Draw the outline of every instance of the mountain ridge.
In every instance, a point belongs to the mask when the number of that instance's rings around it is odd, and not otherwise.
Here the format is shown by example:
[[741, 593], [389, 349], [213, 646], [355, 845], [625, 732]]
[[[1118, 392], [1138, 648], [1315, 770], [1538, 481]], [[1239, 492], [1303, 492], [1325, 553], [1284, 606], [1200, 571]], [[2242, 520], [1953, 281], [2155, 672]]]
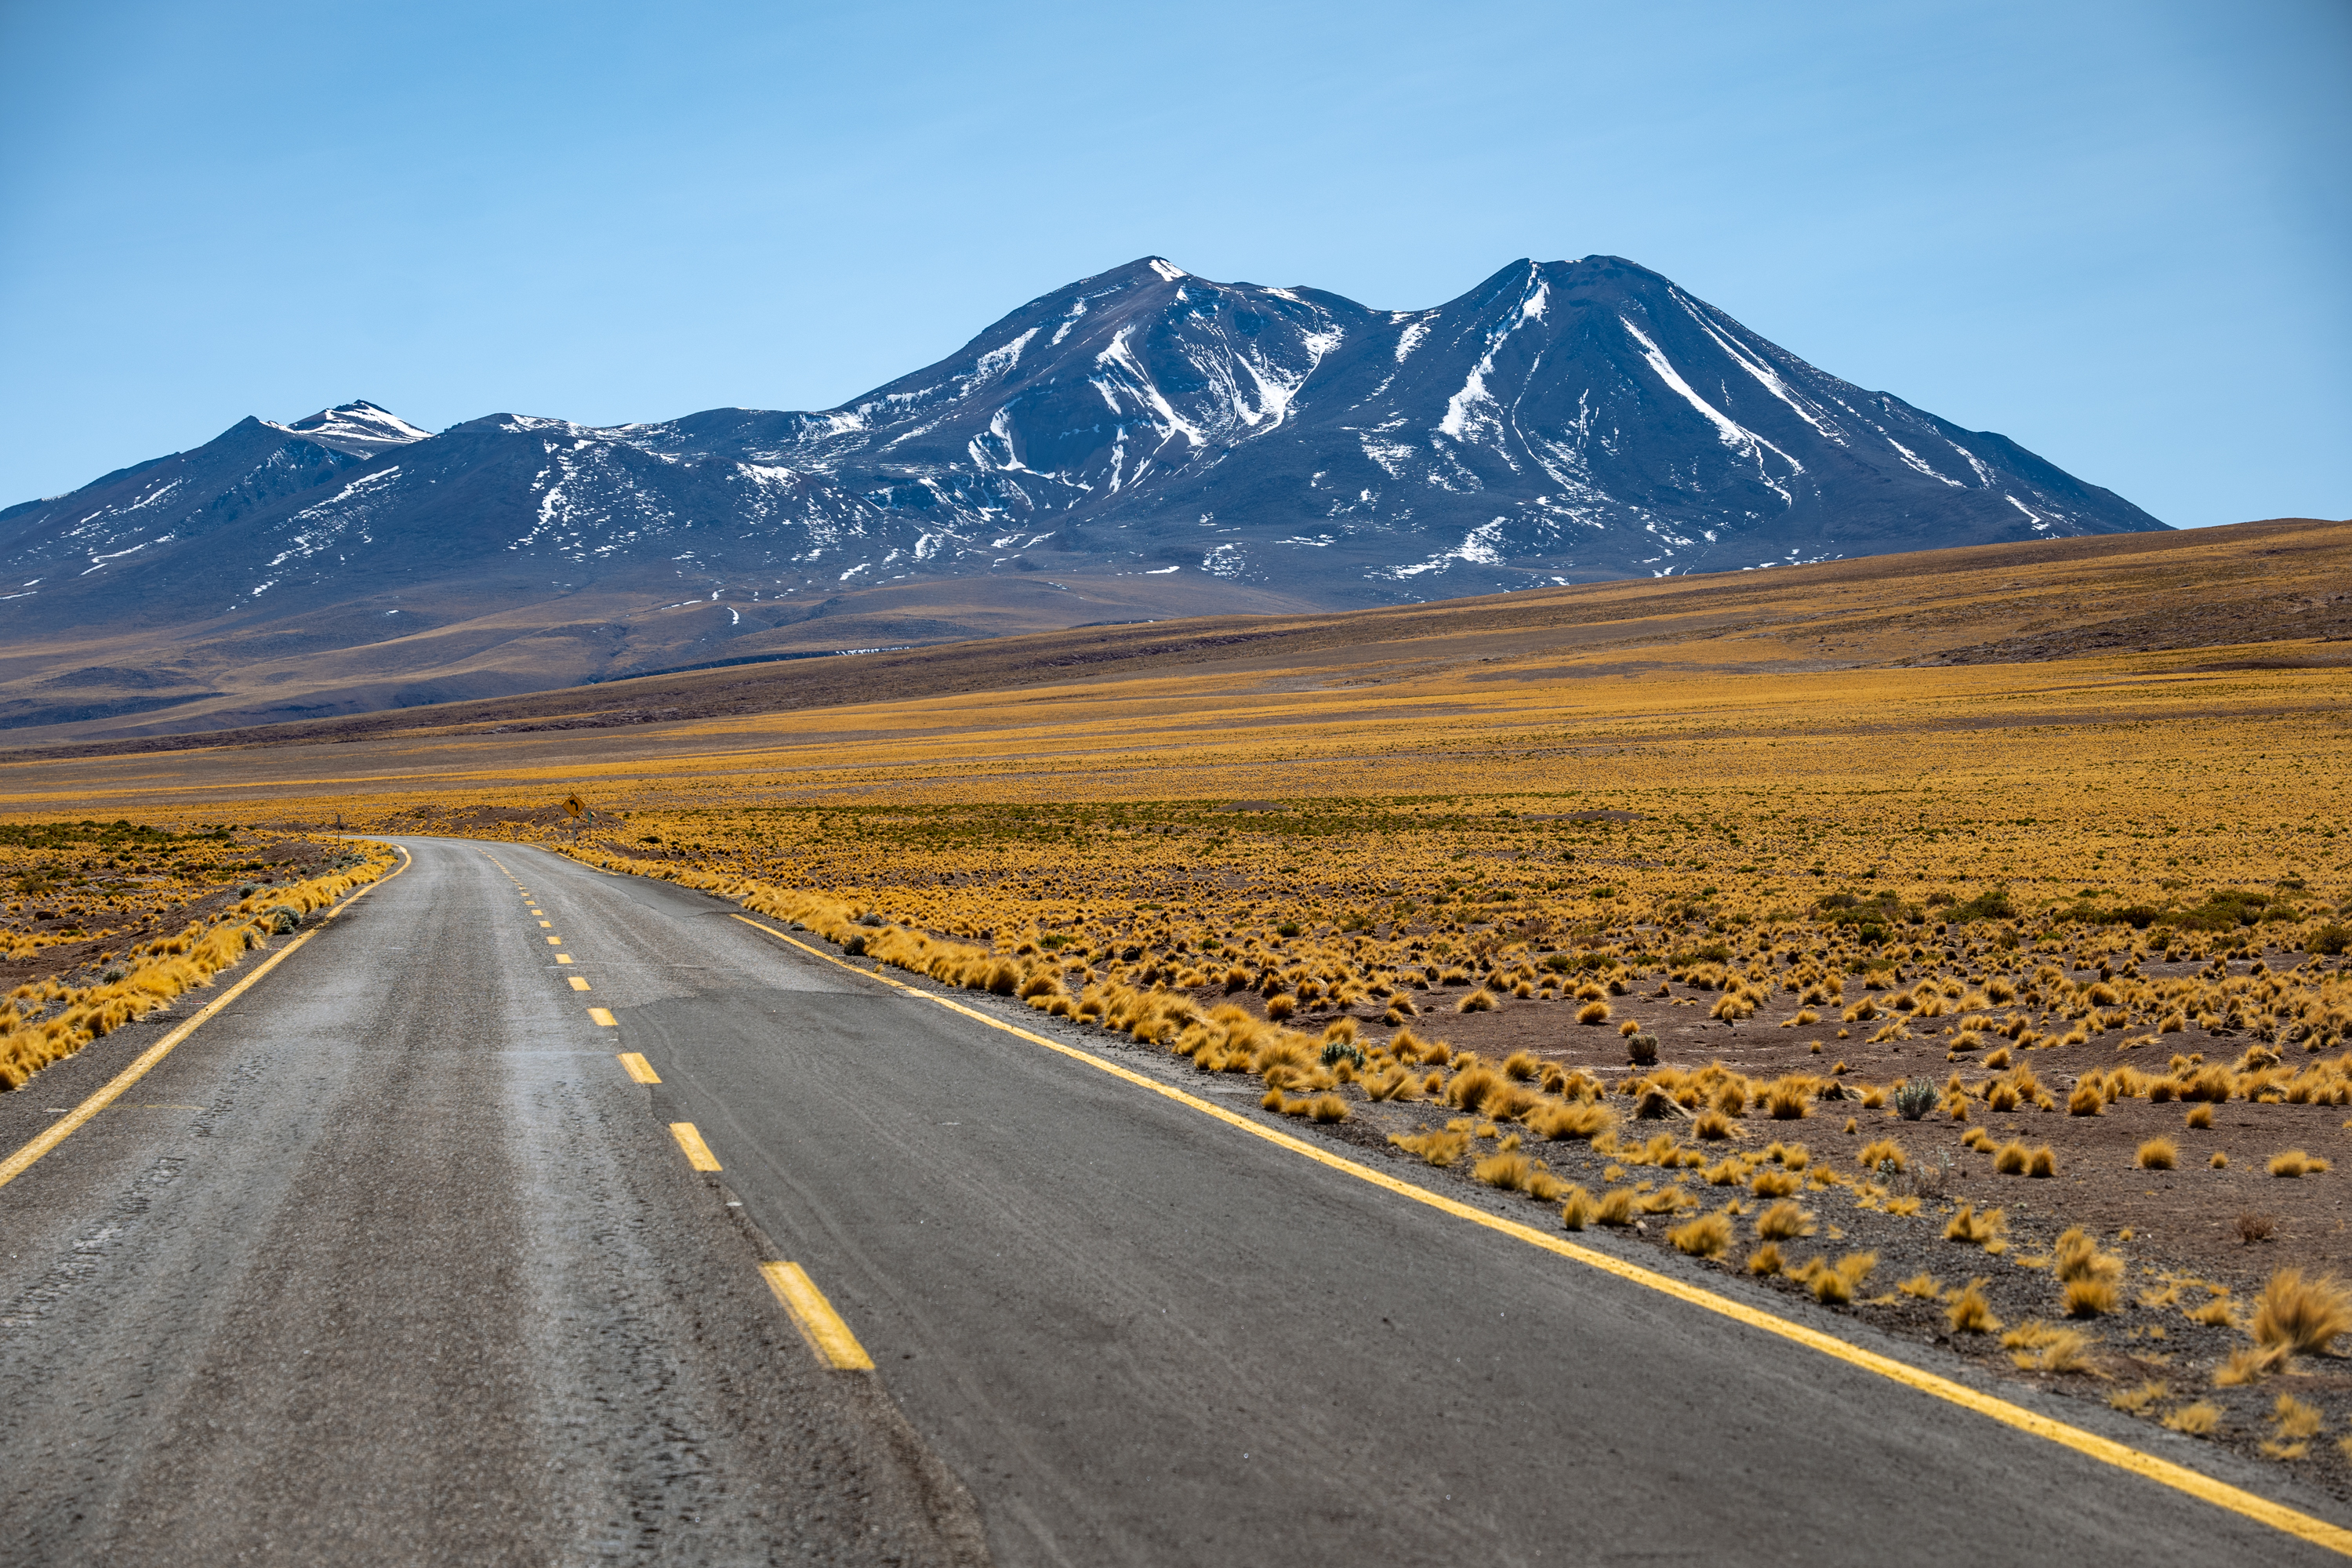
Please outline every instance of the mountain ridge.
[[0, 728], [100, 722], [154, 696], [56, 681], [127, 662], [89, 647], [93, 631], [143, 643], [208, 697], [144, 724], [256, 722], [255, 687], [343, 710], [537, 689], [696, 662], [1176, 614], [1351, 608], [1574, 583], [2164, 527], [2138, 509], [2021, 447], [1824, 374], [1660, 276], [1618, 257], [1512, 262], [1456, 300], [1422, 310], [1378, 310], [1322, 290], [1210, 281], [1152, 256], [1070, 284], [1011, 310], [949, 356], [828, 411], [707, 410], [666, 421], [602, 427], [501, 412], [428, 433], [363, 400], [283, 424], [249, 417], [205, 446], [117, 470], [72, 494], [0, 510]]

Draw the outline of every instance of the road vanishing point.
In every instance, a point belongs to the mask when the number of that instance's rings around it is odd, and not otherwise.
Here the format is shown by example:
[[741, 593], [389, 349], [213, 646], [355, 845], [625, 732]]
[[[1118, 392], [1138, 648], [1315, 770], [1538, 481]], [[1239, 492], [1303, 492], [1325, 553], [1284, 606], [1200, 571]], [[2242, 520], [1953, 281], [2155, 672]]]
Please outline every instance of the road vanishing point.
[[[2347, 1510], [2290, 1478], [2080, 1402], [1979, 1380], [1955, 1359], [1615, 1238], [1568, 1238], [1540, 1205], [1437, 1195], [1415, 1162], [1281, 1124], [1234, 1082], [1012, 1003], [888, 975], [718, 899], [512, 845], [410, 837], [407, 868], [346, 906], [257, 980], [262, 954], [1, 1098], [0, 1347], [0, 1563], [500, 1563], [1497, 1564], [1648, 1563], [2284, 1564], [2343, 1561]], [[124, 1089], [124, 1070], [176, 1032], [180, 1041]]]

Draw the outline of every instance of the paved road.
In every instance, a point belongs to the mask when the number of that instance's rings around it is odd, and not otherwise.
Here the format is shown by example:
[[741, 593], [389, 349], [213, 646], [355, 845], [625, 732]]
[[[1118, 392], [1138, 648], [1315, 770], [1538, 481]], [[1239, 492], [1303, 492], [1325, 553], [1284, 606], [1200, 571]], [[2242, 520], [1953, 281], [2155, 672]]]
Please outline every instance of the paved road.
[[[985, 1549], [1002, 1564], [1708, 1561], [2298, 1563], [2326, 1556], [2271, 1530], [1822, 1356], [1383, 1192], [1065, 1057], [782, 945], [696, 893], [601, 874], [535, 850], [415, 840], [416, 867], [362, 902], [0, 1197], [0, 1559], [310, 1561], [948, 1561]], [[819, 1371], [752, 1269], [762, 1252], [802, 1263], [875, 1358], [875, 1375]], [[48, 1074], [0, 1103], [0, 1145], [82, 1089]], [[2278, 1493], [2281, 1478], [2181, 1442], [2171, 1454]], [[663, 1129], [692, 1121], [725, 1170], [698, 1178]], [[141, 1042], [110, 1040], [63, 1069], [94, 1086]], [[663, 1082], [635, 1087], [613, 1058], [642, 1051]]]

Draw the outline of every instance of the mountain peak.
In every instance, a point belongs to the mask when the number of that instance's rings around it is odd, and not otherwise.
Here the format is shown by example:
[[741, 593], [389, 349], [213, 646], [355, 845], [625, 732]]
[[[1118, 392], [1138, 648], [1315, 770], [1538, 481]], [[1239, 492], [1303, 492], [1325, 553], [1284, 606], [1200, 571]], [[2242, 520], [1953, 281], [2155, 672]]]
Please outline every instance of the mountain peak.
[[[1324, 290], [1209, 279], [1149, 255], [1029, 300], [940, 360], [827, 411], [716, 409], [656, 423], [593, 427], [509, 412], [467, 421], [435, 436], [364, 399], [283, 424], [249, 420], [202, 447], [120, 470], [72, 495], [0, 511], [0, 583], [15, 583], [0, 626], [28, 641], [141, 616], [150, 626], [220, 616], [227, 658], [237, 629], [280, 623], [362, 647], [435, 616], [583, 620], [635, 628], [583, 653], [580, 679], [766, 649], [943, 640], [1045, 619], [1262, 607], [1352, 607], [1609, 578], [1746, 569], [1928, 548], [2161, 529], [2146, 512], [2005, 440], [1837, 379], [1646, 268], [1615, 255], [1511, 262], [1456, 299], [1414, 310], [1377, 310]], [[352, 701], [373, 706], [421, 689], [353, 680]], [[559, 610], [549, 595], [579, 593], [600, 608]], [[870, 612], [830, 608], [870, 593]]]
[[428, 438], [431, 433], [413, 425], [376, 405], [364, 400], [355, 400], [287, 424], [265, 423], [302, 437], [318, 445], [353, 456], [371, 457], [380, 452]]

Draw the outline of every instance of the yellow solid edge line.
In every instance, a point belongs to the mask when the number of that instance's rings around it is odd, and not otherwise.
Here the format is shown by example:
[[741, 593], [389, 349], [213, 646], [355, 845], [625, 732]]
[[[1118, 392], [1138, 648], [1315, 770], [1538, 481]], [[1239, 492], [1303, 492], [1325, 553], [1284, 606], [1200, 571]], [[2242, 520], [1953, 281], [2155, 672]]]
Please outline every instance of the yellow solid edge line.
[[641, 1052], [617, 1053], [617, 1059], [633, 1080], [640, 1084], [657, 1084], [662, 1081]]
[[760, 1265], [764, 1279], [813, 1351], [837, 1370], [871, 1371], [875, 1365], [854, 1334], [800, 1265], [787, 1261], [766, 1261]]
[[354, 893], [322, 916], [320, 922], [272, 955], [183, 1025], [143, 1052], [117, 1076], [31, 1142], [0, 1162], [0, 1186], [5, 1185], [142, 1079], [182, 1042], [310, 939], [328, 921], [358, 899], [406, 870], [413, 860], [404, 847], [402, 866]]
[[[1806, 1347], [2327, 1549], [2352, 1557], [2352, 1531], [2163, 1459], [1774, 1314], [1481, 1210], [1342, 1157], [1092, 1054], [1021, 1028], [950, 1000], [894, 981], [885, 982], [994, 1028], [1022, 1038], [1157, 1093], [1326, 1166], [1419, 1203]], [[744, 915], [732, 917], [853, 973], [868, 973]]]
[[601, 1026], [617, 1026], [616, 1020], [608, 1009], [599, 1006], [593, 1006], [587, 1010], [592, 1022]]
[[693, 1123], [681, 1121], [669, 1124], [674, 1137], [688, 1158], [692, 1168], [699, 1172], [716, 1173], [721, 1171], [721, 1166], [711, 1152]]

